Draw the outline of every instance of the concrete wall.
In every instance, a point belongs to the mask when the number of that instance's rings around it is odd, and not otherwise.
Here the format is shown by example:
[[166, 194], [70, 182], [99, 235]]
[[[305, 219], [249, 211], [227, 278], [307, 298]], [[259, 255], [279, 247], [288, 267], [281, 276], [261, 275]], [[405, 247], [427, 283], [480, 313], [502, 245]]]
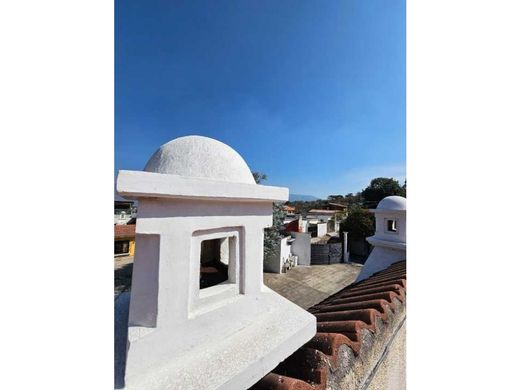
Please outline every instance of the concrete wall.
[[292, 244], [291, 249], [292, 253], [298, 257], [298, 265], [306, 266], [310, 266], [311, 262], [311, 246], [310, 241], [311, 237], [309, 233], [301, 233], [291, 232], [291, 236], [295, 239]]
[[348, 240], [348, 232], [344, 232], [343, 235], [343, 261], [345, 262], [349, 261], [349, 257]]
[[327, 233], [327, 223], [318, 223], [317, 226], [317, 236], [320, 237], [325, 236]]
[[308, 221], [306, 220], [302, 220], [300, 217], [299, 221], [299, 225], [298, 227], [300, 232], [305, 233], [309, 232], [308, 231]]
[[288, 242], [291, 237], [289, 236], [280, 240], [280, 263], [283, 267], [283, 265], [288, 259], [291, 254], [291, 244]]
[[395, 336], [394, 340], [392, 342], [387, 348], [387, 352], [376, 369], [374, 375], [365, 390], [404, 390], [406, 387], [406, 324], [405, 322]]
[[282, 271], [283, 265], [288, 259], [291, 253], [291, 244], [287, 243], [290, 237], [284, 237], [279, 241], [277, 249], [274, 255], [268, 258], [264, 258], [264, 271], [266, 272], [281, 273]]

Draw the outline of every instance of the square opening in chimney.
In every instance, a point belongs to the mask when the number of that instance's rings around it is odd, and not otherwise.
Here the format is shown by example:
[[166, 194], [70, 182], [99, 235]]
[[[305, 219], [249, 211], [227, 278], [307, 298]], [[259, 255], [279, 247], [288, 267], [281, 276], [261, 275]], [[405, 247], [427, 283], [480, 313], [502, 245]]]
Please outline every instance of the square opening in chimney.
[[201, 241], [200, 256], [200, 281], [199, 286], [201, 290], [228, 281], [228, 273], [230, 249], [230, 240], [229, 236], [224, 238], [220, 238], [205, 240]]
[[224, 227], [220, 228], [195, 231], [193, 234], [191, 256], [191, 273], [190, 277], [191, 283], [189, 303], [189, 316], [193, 317], [215, 308], [215, 304], [221, 305], [240, 294], [242, 290], [241, 268], [240, 264], [241, 238], [243, 234], [241, 227]]
[[386, 231], [392, 233], [397, 233], [397, 221], [394, 219], [386, 219]]

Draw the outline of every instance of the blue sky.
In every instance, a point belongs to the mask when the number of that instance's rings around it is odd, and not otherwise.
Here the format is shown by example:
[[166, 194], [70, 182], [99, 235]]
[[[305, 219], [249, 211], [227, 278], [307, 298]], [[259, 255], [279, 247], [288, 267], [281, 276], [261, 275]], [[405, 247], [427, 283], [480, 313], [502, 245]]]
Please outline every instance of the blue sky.
[[252, 170], [264, 171], [268, 176], [267, 185], [288, 186], [291, 193], [324, 196], [360, 191], [373, 177], [384, 176], [404, 180], [406, 155], [405, 90], [405, 2], [400, 0], [288, 1], [198, 1], [116, 0], [115, 103], [115, 169], [142, 170], [151, 154], [162, 144], [179, 136], [194, 134], [215, 138], [231, 146], [242, 155]]

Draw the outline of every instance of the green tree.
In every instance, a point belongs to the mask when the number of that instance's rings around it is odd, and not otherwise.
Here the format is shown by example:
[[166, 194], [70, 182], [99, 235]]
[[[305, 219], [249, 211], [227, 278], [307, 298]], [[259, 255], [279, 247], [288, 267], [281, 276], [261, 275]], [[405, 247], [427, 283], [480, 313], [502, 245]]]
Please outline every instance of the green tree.
[[267, 175], [261, 172], [255, 171], [253, 171], [252, 174], [257, 185], [266, 180], [267, 180]]
[[349, 237], [356, 238], [365, 238], [371, 236], [375, 233], [375, 218], [373, 214], [369, 210], [359, 207], [354, 207], [349, 213], [346, 219], [340, 223], [340, 233], [347, 232], [349, 233]]
[[277, 253], [277, 249], [280, 244], [280, 240], [283, 236], [282, 232], [284, 229], [284, 223], [283, 225], [284, 218], [283, 203], [273, 203], [273, 223], [272, 227], [264, 229], [264, 259], [271, 257]]
[[344, 196], [342, 195], [329, 195], [327, 199], [328, 201], [335, 202], [340, 202], [344, 200]]
[[345, 195], [344, 202], [348, 207], [348, 210], [355, 209], [353, 208], [360, 207], [362, 204], [362, 197], [360, 192], [359, 192], [355, 194], [351, 193]]
[[[273, 225], [269, 228], [264, 229], [264, 259], [274, 255], [277, 253], [277, 249], [280, 244], [280, 240], [283, 236], [284, 226], [283, 222], [284, 220], [285, 214], [283, 210], [283, 203], [273, 203]], [[263, 181], [267, 180], [267, 174], [257, 171], [252, 171], [252, 174], [256, 183], [259, 184]]]
[[390, 178], [379, 177], [372, 180], [369, 185], [360, 193], [363, 199], [368, 207], [375, 207], [379, 201], [388, 196], [395, 195], [406, 196], [406, 184], [402, 187], [396, 179]]

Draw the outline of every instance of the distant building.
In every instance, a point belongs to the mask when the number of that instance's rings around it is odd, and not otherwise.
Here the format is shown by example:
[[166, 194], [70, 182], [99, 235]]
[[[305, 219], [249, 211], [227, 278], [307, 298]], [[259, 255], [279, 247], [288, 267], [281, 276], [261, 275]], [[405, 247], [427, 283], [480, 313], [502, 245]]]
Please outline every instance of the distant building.
[[115, 240], [114, 255], [117, 256], [134, 256], [135, 252], [135, 232], [136, 224], [115, 224], [114, 227], [114, 242]]
[[290, 215], [294, 215], [296, 210], [296, 208], [292, 206], [286, 205], [283, 206], [283, 210], [286, 214]]
[[115, 201], [114, 210], [114, 224], [127, 224], [136, 218], [136, 214], [137, 210], [133, 201]]
[[348, 208], [348, 206], [343, 204], [337, 203], [329, 202], [326, 207], [327, 210], [334, 210], [342, 212], [346, 212]]
[[336, 214], [336, 210], [316, 209], [312, 209], [308, 211], [307, 216], [308, 219], [317, 219], [326, 222], [333, 218]]
[[[311, 209], [307, 214], [307, 220], [309, 221], [309, 225], [318, 225], [324, 223], [326, 224], [325, 234], [332, 232], [339, 232], [339, 223], [342, 218], [339, 212], [335, 210], [317, 209]], [[319, 226], [317, 226], [317, 237], [323, 236], [321, 235]]]
[[285, 221], [284, 222], [285, 231], [290, 232], [300, 232], [300, 225], [301, 217], [291, 220]]

